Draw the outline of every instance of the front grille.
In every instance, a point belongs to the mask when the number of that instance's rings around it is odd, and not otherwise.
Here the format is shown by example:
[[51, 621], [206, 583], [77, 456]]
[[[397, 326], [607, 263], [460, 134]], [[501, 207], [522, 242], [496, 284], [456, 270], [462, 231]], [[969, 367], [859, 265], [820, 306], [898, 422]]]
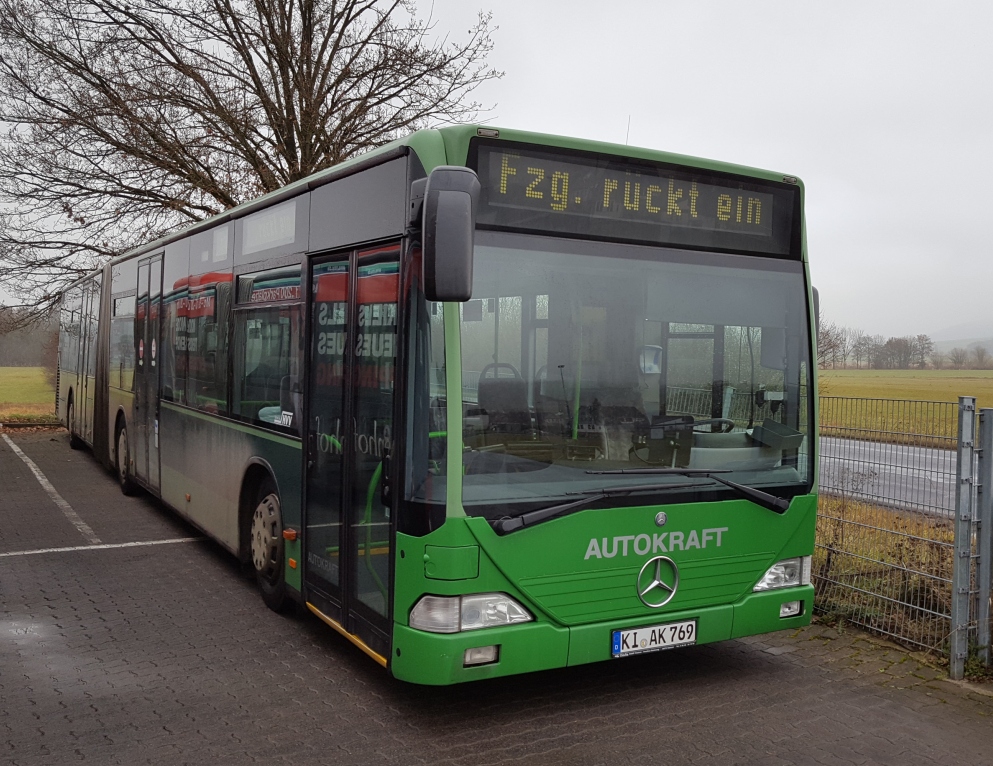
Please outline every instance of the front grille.
[[700, 607], [732, 603], [748, 591], [767, 569], [773, 557], [772, 551], [745, 556], [732, 556], [693, 561], [676, 561], [680, 574], [679, 586], [673, 599], [661, 609], [648, 609], [637, 596], [637, 576], [646, 558], [629, 566], [612, 569], [542, 576], [522, 580], [520, 584], [525, 594], [556, 620], [565, 625], [569, 625], [678, 611]]

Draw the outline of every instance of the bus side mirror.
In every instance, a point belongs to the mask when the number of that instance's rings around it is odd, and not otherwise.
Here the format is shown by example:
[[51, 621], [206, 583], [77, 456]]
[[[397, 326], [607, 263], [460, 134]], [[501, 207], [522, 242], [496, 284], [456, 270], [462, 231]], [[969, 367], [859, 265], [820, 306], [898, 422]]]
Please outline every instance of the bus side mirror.
[[443, 301], [465, 302], [471, 297], [475, 222], [480, 186], [476, 173], [469, 168], [454, 166], [439, 166], [430, 173], [424, 190], [422, 239], [423, 265], [423, 290], [428, 301]]

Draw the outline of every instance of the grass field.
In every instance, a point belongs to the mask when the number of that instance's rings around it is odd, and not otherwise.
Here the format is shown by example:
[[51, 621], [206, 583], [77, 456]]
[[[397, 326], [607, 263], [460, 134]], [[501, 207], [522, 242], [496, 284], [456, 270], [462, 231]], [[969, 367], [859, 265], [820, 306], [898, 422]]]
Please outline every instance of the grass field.
[[[819, 375], [819, 391], [822, 397], [842, 397], [842, 399], [821, 398], [820, 427], [822, 435], [890, 442], [950, 449], [954, 448], [958, 414], [958, 396], [976, 396], [978, 408], [993, 407], [993, 371], [948, 370], [820, 370]], [[923, 404], [923, 402], [946, 402], [950, 404]], [[850, 401], [849, 397], [870, 401]]]
[[822, 396], [852, 397], [957, 402], [959, 396], [976, 396], [978, 407], [993, 407], [993, 370], [827, 370], [819, 370], [819, 391]]
[[0, 367], [0, 422], [9, 421], [46, 421], [55, 419], [54, 402], [55, 391], [47, 379], [43, 367]]

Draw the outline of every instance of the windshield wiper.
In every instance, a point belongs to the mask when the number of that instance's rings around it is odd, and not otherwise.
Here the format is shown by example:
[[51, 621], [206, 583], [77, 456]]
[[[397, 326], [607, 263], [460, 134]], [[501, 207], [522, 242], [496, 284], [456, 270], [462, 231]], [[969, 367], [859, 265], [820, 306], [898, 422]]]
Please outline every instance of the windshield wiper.
[[586, 496], [576, 500], [539, 509], [518, 515], [491, 520], [491, 525], [498, 534], [503, 535], [522, 528], [593, 504], [600, 499], [642, 492], [655, 492], [663, 490], [696, 487], [700, 485], [691, 483], [665, 483], [660, 484], [605, 488], [569, 494], [582, 494]]
[[680, 475], [689, 477], [698, 476], [711, 479], [730, 488], [743, 497], [765, 508], [778, 514], [784, 514], [788, 509], [790, 504], [788, 500], [755, 488], [739, 484], [713, 474], [732, 472], [728, 469], [657, 468], [640, 468], [638, 469], [624, 469], [597, 471], [586, 471], [587, 474], [600, 475]]

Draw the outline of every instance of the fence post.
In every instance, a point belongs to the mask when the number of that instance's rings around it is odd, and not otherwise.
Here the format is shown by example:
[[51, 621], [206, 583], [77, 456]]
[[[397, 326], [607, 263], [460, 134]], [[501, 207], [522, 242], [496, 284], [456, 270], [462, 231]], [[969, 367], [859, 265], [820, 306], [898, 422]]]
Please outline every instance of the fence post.
[[987, 666], [991, 662], [991, 626], [990, 622], [991, 596], [991, 586], [993, 582], [993, 520], [993, 408], [982, 408], [979, 414], [979, 454], [977, 462], [977, 509], [979, 523], [977, 531], [978, 562], [976, 575], [978, 592], [976, 613], [978, 626], [977, 635], [977, 644], [979, 657]]
[[955, 680], [963, 679], [965, 661], [968, 655], [970, 590], [971, 583], [973, 500], [974, 481], [975, 397], [959, 397], [954, 548], [951, 613], [951, 631], [949, 651], [950, 677]]

